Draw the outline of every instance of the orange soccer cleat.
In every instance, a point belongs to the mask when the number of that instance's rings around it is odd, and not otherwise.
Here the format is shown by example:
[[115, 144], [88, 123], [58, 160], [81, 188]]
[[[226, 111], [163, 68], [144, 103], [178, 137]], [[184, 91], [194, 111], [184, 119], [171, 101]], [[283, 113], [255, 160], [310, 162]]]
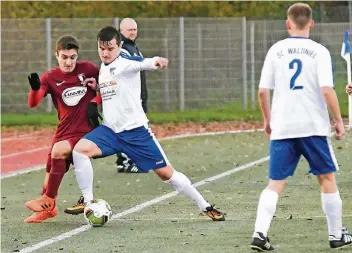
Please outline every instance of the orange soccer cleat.
[[54, 209], [55, 207], [55, 199], [49, 197], [45, 195], [42, 195], [39, 199], [28, 201], [25, 204], [26, 207], [31, 210], [37, 212], [46, 211], [50, 211]]
[[40, 223], [47, 219], [53, 218], [57, 216], [58, 214], [58, 208], [56, 207], [54, 207], [54, 209], [50, 211], [46, 211], [36, 212], [26, 219], [23, 221], [26, 223]]

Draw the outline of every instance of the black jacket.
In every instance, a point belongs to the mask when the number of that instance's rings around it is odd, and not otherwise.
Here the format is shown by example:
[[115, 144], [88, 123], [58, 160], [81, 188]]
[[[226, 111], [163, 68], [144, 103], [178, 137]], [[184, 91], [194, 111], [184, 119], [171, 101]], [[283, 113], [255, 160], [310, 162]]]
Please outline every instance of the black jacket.
[[[124, 49], [132, 56], [139, 56], [143, 57], [141, 53], [135, 43], [135, 41], [133, 41], [127, 38], [121, 34], [121, 40], [123, 41], [122, 48], [123, 49]], [[145, 113], [149, 112], [148, 111], [147, 102], [148, 98], [148, 94], [146, 80], [146, 75], [145, 71], [140, 71], [141, 87], [141, 94], [142, 106]]]

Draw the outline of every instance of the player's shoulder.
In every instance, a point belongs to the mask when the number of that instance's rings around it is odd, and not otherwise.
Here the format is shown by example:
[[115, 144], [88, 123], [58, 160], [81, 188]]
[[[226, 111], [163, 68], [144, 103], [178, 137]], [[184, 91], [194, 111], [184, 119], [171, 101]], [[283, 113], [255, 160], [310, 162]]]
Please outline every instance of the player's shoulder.
[[96, 69], [98, 68], [97, 65], [96, 65], [93, 63], [89, 61], [79, 61], [76, 63], [78, 68], [83, 69]]
[[41, 76], [41, 80], [44, 81], [42, 80], [47, 80], [57, 77], [61, 74], [61, 72], [59, 68], [60, 67], [55, 67], [57, 68], [44, 72]]
[[121, 57], [122, 61], [123, 61], [127, 63], [125, 64], [128, 64], [128, 62], [126, 62], [126, 60], [129, 61], [136, 61], [140, 62], [143, 61], [144, 58], [139, 56], [132, 56], [128, 54], [124, 53], [126, 52], [121, 51], [120, 54], [119, 60]]

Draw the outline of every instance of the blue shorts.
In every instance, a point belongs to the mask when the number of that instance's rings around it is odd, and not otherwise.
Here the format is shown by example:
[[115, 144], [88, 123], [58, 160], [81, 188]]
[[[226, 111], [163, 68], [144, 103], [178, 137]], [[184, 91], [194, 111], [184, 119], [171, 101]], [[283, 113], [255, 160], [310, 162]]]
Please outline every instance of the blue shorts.
[[100, 125], [92, 131], [83, 137], [83, 138], [91, 141], [97, 145], [102, 152], [102, 156], [96, 158], [105, 157], [123, 152], [142, 170], [147, 171], [160, 168], [165, 167], [169, 162], [162, 148], [157, 140], [151, 130], [143, 126], [131, 130], [127, 130], [116, 134], [113, 130], [103, 125]]
[[315, 175], [325, 174], [335, 172], [338, 170], [337, 162], [331, 145], [327, 137], [323, 136], [310, 136], [312, 137], [294, 138], [290, 139], [274, 140], [270, 141], [270, 159], [269, 178], [275, 180], [282, 180], [293, 175], [302, 154], [305, 157], [309, 164], [311, 173]]

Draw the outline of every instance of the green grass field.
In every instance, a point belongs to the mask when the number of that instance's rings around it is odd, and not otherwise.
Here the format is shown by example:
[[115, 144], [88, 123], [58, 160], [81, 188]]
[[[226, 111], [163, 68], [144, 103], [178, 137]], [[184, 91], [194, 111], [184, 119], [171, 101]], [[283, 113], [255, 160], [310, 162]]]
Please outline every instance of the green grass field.
[[[237, 253], [250, 252], [249, 244], [253, 230], [257, 203], [260, 193], [266, 185], [266, 179], [268, 162], [264, 162], [199, 187], [199, 189], [210, 203], [214, 203], [227, 214], [225, 222], [213, 222], [209, 219], [199, 215], [199, 210], [196, 205], [183, 196], [178, 195], [161, 202], [111, 221], [104, 227], [91, 229], [39, 249], [34, 252], [118, 252], [122, 253], [141, 252], [145, 253], [166, 252], [176, 253], [187, 252], [226, 252]], [[24, 207], [24, 201], [39, 197], [44, 171], [34, 172], [2, 180], [1, 252], [15, 252], [85, 225], [84, 216], [71, 216], [62, 212], [65, 207], [74, 203], [80, 195], [72, 169], [66, 176], [61, 186], [58, 200], [59, 216], [41, 224], [29, 225], [22, 221], [32, 213]], [[315, 179], [306, 175], [308, 164], [304, 161], [299, 164], [295, 177], [289, 179], [289, 185], [279, 201], [276, 215], [269, 235], [273, 244], [283, 253], [312, 252], [331, 252], [328, 246], [326, 222], [321, 209], [319, 187]], [[269, 143], [262, 133], [249, 133], [199, 137], [163, 141], [162, 144], [170, 160], [175, 167], [189, 176], [194, 183], [267, 156]], [[173, 191], [170, 186], [162, 182], [152, 173], [140, 175], [128, 174], [117, 174], [113, 165], [114, 157], [94, 161], [95, 175], [95, 197], [107, 200], [111, 205], [115, 214], [157, 197]], [[351, 194], [352, 171], [350, 154], [352, 145], [352, 133], [348, 132], [346, 138], [341, 141], [332, 141], [341, 168], [337, 175], [344, 208], [344, 224], [352, 230], [352, 199]], [[352, 246], [342, 252], [352, 251]], [[292, 215], [292, 219], [286, 218]]]

